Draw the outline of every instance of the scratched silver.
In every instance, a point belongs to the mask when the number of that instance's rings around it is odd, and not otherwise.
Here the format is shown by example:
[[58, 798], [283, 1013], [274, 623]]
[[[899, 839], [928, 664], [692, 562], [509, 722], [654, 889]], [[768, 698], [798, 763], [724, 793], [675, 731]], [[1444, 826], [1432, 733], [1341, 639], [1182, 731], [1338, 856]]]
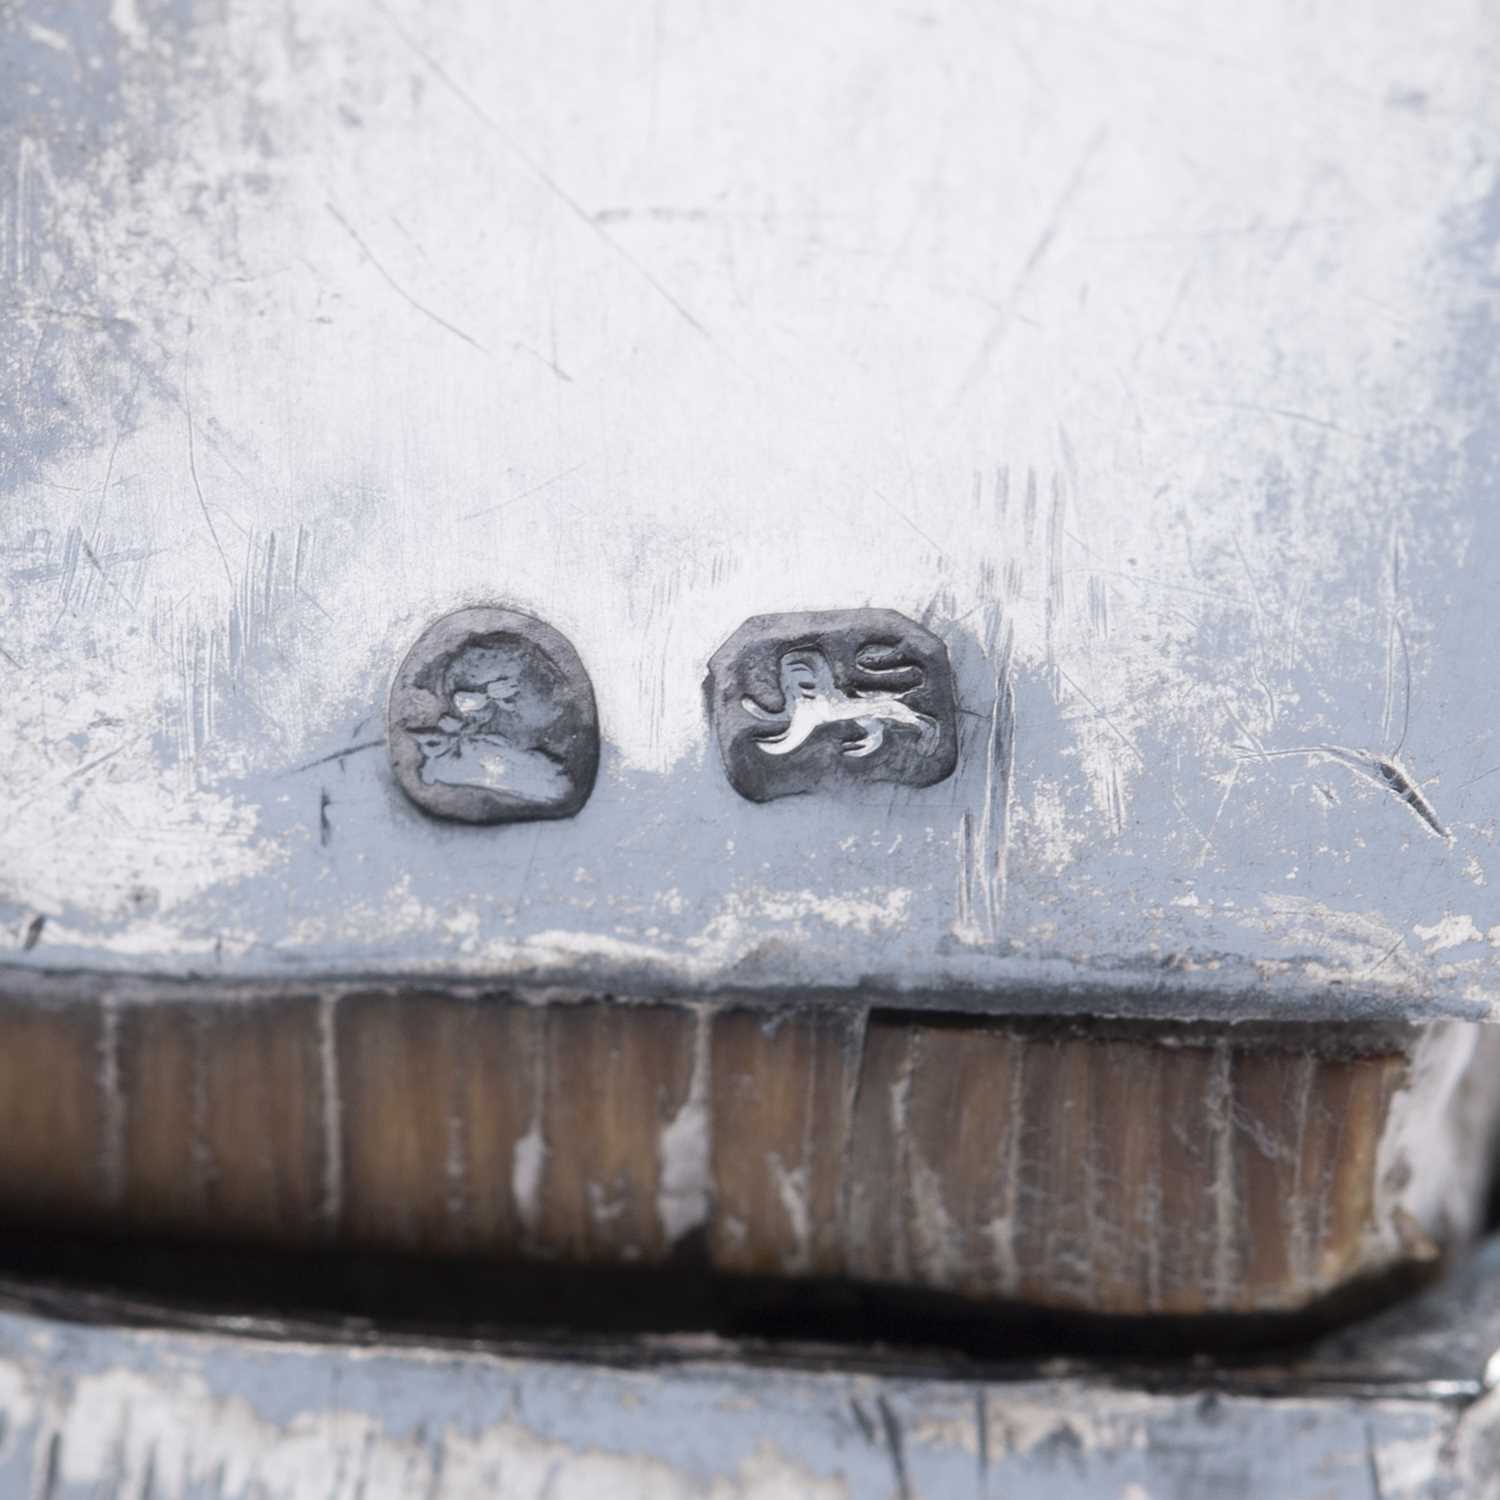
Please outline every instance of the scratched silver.
[[[1500, 11], [1486, 0], [1320, 4], [826, 3], [491, 6], [487, 0], [21, 2], [4, 8], [0, 100], [0, 928], [13, 981], [31, 969], [246, 980], [408, 973], [621, 992], [891, 994], [917, 1004], [1232, 1016], [1489, 1016], [1500, 996], [1500, 417], [1500, 89]], [[750, 805], [725, 780], [704, 711], [708, 656], [750, 615], [868, 607], [900, 610], [946, 641], [962, 704], [959, 770], [943, 783]], [[574, 641], [596, 688], [604, 743], [597, 789], [574, 820], [495, 829], [434, 824], [399, 794], [383, 746], [382, 703], [407, 645], [442, 612], [491, 601], [537, 613]]]

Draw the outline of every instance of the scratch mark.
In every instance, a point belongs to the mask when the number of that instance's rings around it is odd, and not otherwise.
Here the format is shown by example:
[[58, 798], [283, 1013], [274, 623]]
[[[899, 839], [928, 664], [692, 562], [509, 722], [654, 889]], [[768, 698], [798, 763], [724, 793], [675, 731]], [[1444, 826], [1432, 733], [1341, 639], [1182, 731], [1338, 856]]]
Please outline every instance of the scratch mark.
[[658, 279], [534, 158], [517, 143], [504, 128], [397, 20], [383, 0], [372, 0], [373, 4], [403, 43], [478, 120], [495, 134], [507, 151], [575, 217], [595, 235], [701, 337], [713, 343], [710, 332]]
[[1136, 746], [1111, 718], [1077, 683], [1060, 665], [1057, 670], [1061, 679], [1070, 686], [1093, 712], [1117, 737], [1139, 764], [1146, 766], [1145, 758]]
[[1211, 841], [1236, 783], [1240, 768], [1236, 764], [1231, 770], [1226, 786], [1206, 835], [1196, 863], [1199, 868], [1205, 863], [1211, 851]]
[[870, 492], [884, 505], [898, 516], [910, 529], [930, 546], [941, 557], [946, 559], [946, 552], [926, 531], [922, 529], [910, 515], [890, 500], [880, 491], [872, 487]]
[[1367, 1421], [1364, 1425], [1365, 1453], [1373, 1500], [1385, 1500], [1371, 1425]]
[[1301, 653], [1303, 642], [1301, 627], [1301, 618], [1310, 586], [1304, 579], [1292, 602], [1290, 613], [1285, 622], [1283, 632], [1286, 647], [1282, 670], [1289, 673]]
[[1234, 548], [1250, 588], [1250, 602], [1255, 621], [1256, 659], [1248, 663], [1250, 675], [1266, 700], [1269, 715], [1268, 726], [1274, 728], [1279, 712], [1278, 703], [1264, 676], [1264, 649], [1266, 634], [1261, 598], [1262, 591], [1259, 582], [1249, 564], [1238, 536], [1234, 540]]
[[333, 616], [323, 605], [304, 588], [296, 588], [297, 594], [311, 604], [329, 622], [333, 624]]
[[53, 1429], [48, 1438], [45, 1453], [41, 1487], [38, 1491], [38, 1500], [53, 1500], [57, 1493], [60, 1465], [61, 1433]]
[[79, 543], [82, 553], [97, 572], [104, 583], [131, 609], [138, 612], [138, 607], [135, 601], [129, 598], [110, 575], [101, 562], [89, 540], [80, 534]]
[[1371, 977], [1381, 969], [1396, 953], [1404, 945], [1405, 939], [1402, 937], [1397, 939], [1367, 971], [1359, 977], [1363, 980]]
[[[1140, 766], [1150, 773], [1153, 768], [1142, 753], [1110, 717], [1059, 665], [1056, 670], [1060, 679], [1068, 685], [1119, 739]], [[1118, 831], [1123, 831], [1125, 811], [1124, 791], [1119, 782], [1117, 770], [1111, 769], [1110, 805]], [[1192, 818], [1175, 787], [1168, 786], [1168, 794], [1175, 809], [1189, 829], [1201, 839], [1207, 841], [1208, 837]]]
[[35, 793], [46, 786], [62, 785], [94, 768], [104, 761], [131, 748], [149, 736], [152, 730], [144, 730], [128, 741], [90, 763], [72, 769], [62, 775], [48, 774], [37, 777], [17, 794], [8, 799], [10, 806], [5, 808], [12, 815], [0, 825], [0, 832], [8, 831]]
[[577, 473], [588, 465], [588, 460], [584, 460], [561, 472], [532, 486], [518, 494], [494, 505], [485, 507], [460, 517], [460, 521], [469, 521], [501, 512]]
[[1220, 694], [1220, 703], [1226, 715], [1259, 757], [1263, 759], [1267, 759], [1261, 739], [1248, 728], [1226, 700]]
[[974, 1394], [977, 1444], [977, 1462], [979, 1487], [981, 1495], [987, 1495], [989, 1490], [990, 1440], [987, 1399], [983, 1387], [977, 1387]]
[[[263, 603], [262, 610], [266, 620], [271, 623], [274, 613], [277, 536], [274, 530], [268, 535], [265, 553], [263, 595]], [[250, 581], [247, 573], [246, 586], [247, 597], [250, 591]]]
[[991, 932], [998, 932], [999, 913], [1005, 904], [1008, 888], [1008, 863], [1011, 817], [1013, 807], [1016, 729], [1014, 688], [1012, 666], [1014, 639], [1012, 630], [1008, 627], [1002, 643], [995, 675], [995, 693], [990, 742], [990, 762], [998, 792], [994, 805], [993, 834], [990, 829], [990, 808], [986, 806], [984, 824], [988, 843], [992, 849]]
[[1500, 765], [1497, 765], [1482, 772], [1460, 785], [1459, 790], [1462, 790], [1479, 782], [1500, 771]]
[[1254, 222], [1243, 225], [1231, 225], [1175, 230], [1154, 230], [1131, 233], [1091, 235], [1083, 237], [1085, 243], [1124, 244], [1183, 241], [1210, 242], [1219, 239], [1281, 237], [1300, 234], [1309, 230], [1346, 229], [1363, 221], [1354, 218], [1328, 219], [1296, 219], [1285, 222]]
[[295, 593], [310, 603], [332, 624], [333, 616], [303, 585], [302, 580], [306, 542], [308, 535], [307, 528], [299, 523], [294, 553], [292, 586]]
[[1054, 474], [1047, 526], [1047, 588], [1044, 603], [1044, 630], [1046, 654], [1049, 667], [1056, 668], [1056, 652], [1055, 637], [1057, 621], [1063, 612], [1065, 601], [1062, 560], [1066, 510], [1066, 497], [1060, 477]]
[[[80, 534], [80, 543], [83, 553], [105, 584], [130, 608], [138, 612], [138, 607], [109, 575], [99, 559], [91, 542]], [[107, 463], [106, 472], [100, 488], [99, 502], [96, 512], [93, 530], [97, 533], [102, 517], [117, 455], [123, 436], [123, 430], [117, 426]], [[132, 405], [140, 382], [139, 373], [131, 392], [130, 401]]]
[[1126, 798], [1118, 764], [1113, 762], [1109, 768], [1106, 792], [1106, 803], [1116, 834], [1123, 834], [1126, 823]]
[[37, 914], [27, 925], [22, 945], [24, 951], [29, 951], [35, 948], [41, 937], [47, 921], [46, 914]]
[[960, 819], [958, 860], [959, 864], [959, 881], [955, 927], [960, 934], [974, 933], [973, 873], [974, 869], [974, 822], [972, 812], [965, 810]]
[[531, 888], [530, 882], [541, 840], [541, 831], [539, 827], [533, 834], [524, 868], [518, 886], [518, 905]]
[[489, 351], [471, 336], [413, 297], [395, 280], [352, 225], [331, 202], [325, 202], [325, 208], [350, 237], [370, 264], [393, 291], [413, 309], [479, 352], [489, 356]]
[[974, 813], [966, 810], [959, 822], [959, 908], [953, 925], [961, 933], [973, 933], [976, 937], [974, 922]]
[[367, 740], [317, 758], [279, 773], [278, 778], [293, 775], [335, 761], [340, 761], [357, 753], [384, 745], [386, 741], [384, 737]]
[[321, 846], [326, 848], [330, 843], [333, 833], [331, 821], [328, 815], [328, 810], [332, 804], [332, 799], [325, 787], [320, 792], [319, 815], [319, 836]]
[[555, 377], [565, 383], [574, 384], [573, 377], [554, 358], [522, 342], [516, 342], [511, 347], [531, 356], [547, 367]]
[[1439, 819], [1435, 810], [1408, 772], [1395, 758], [1335, 745], [1322, 744], [1306, 747], [1258, 751], [1259, 755], [1266, 758], [1301, 757], [1332, 759], [1366, 779], [1389, 790], [1411, 809], [1430, 830], [1446, 842], [1452, 842], [1452, 836]]
[[186, 421], [189, 465], [190, 473], [202, 514], [220, 558], [232, 595], [236, 590], [236, 584], [227, 560], [227, 556], [206, 503], [196, 467], [193, 423], [190, 406], [183, 402]]
[[1028, 282], [1049, 251], [1065, 218], [1082, 186], [1088, 170], [1108, 136], [1107, 128], [1101, 127], [1086, 145], [1072, 173], [1055, 201], [1044, 226], [1002, 300], [979, 348], [950, 400], [950, 410], [981, 375], [1001, 342], [1014, 317], [1017, 304]]
[[[1162, 578], [1149, 574], [1130, 573], [1102, 566], [1066, 570], [1070, 572], [1083, 572], [1127, 582], [1137, 587], [1157, 587], [1174, 594], [1211, 600], [1218, 604], [1243, 602], [1239, 595], [1224, 589], [1197, 588], [1173, 579]], [[1064, 536], [1088, 557], [1100, 563], [1105, 559], [1071, 530], [1065, 529]], [[1201, 628], [1200, 622], [1192, 616], [1172, 608], [1172, 613], [1195, 631]]]
[[[113, 759], [120, 754], [127, 746], [121, 745], [68, 772], [61, 780], [60, 784], [64, 784], [84, 775]], [[142, 737], [137, 735], [137, 740]]]
[[1012, 670], [1014, 631], [1008, 623], [996, 646], [999, 618], [991, 605], [984, 633], [984, 649], [993, 661], [993, 695], [988, 715], [965, 709], [959, 711], [986, 724], [984, 789], [977, 818], [968, 808], [961, 815], [959, 827], [959, 889], [954, 931], [968, 942], [987, 943], [994, 941], [1007, 892], [1010, 825], [1014, 798], [1013, 787], [1015, 755], [1015, 700]]
[[1290, 409], [1250, 402], [1203, 400], [1200, 404], [1212, 407], [1224, 408], [1270, 416], [1311, 426], [1364, 442], [1377, 441], [1375, 437], [1369, 434], [1345, 428], [1327, 419]]
[[[1399, 755], [1406, 741], [1409, 726], [1412, 691], [1411, 663], [1408, 642], [1400, 617], [1396, 614], [1392, 620], [1392, 633], [1395, 640], [1399, 642], [1404, 668], [1404, 681], [1403, 718], [1401, 732], [1392, 755]], [[1390, 722], [1390, 712], [1393, 694], [1392, 685], [1394, 661], [1392, 652], [1388, 651], [1387, 692], [1385, 722], [1385, 732], [1389, 734]]]
[[899, 1500], [913, 1500], [905, 1461], [903, 1437], [898, 1419], [886, 1396], [882, 1392], [876, 1399], [897, 1485]]
[[75, 578], [80, 544], [82, 540], [81, 530], [77, 526], [70, 528], [65, 541], [63, 562], [60, 575], [61, 581], [59, 613], [54, 621], [54, 628], [67, 609]]
[[158, 1451], [157, 1443], [153, 1441], [148, 1451], [146, 1464], [139, 1493], [139, 1500], [154, 1500], [156, 1488], [156, 1470]]
[[1403, 769], [1393, 756], [1379, 758], [1376, 762], [1379, 779], [1416, 813], [1435, 834], [1450, 843], [1452, 836], [1439, 820], [1434, 809], [1407, 772]]

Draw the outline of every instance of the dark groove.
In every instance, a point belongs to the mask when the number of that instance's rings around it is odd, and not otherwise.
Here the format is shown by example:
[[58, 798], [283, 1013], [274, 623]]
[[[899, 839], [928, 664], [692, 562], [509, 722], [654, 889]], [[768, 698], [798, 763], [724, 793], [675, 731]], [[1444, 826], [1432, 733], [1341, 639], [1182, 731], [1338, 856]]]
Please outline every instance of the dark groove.
[[708, 1335], [787, 1350], [838, 1345], [845, 1365], [862, 1349], [874, 1357], [937, 1361], [967, 1379], [979, 1368], [1068, 1357], [1100, 1362], [1107, 1368], [1204, 1355], [1233, 1362], [1285, 1352], [1411, 1295], [1433, 1278], [1433, 1269], [1412, 1268], [1351, 1284], [1297, 1314], [1125, 1317], [972, 1300], [948, 1293], [830, 1278], [799, 1281], [711, 1272], [691, 1247], [669, 1266], [596, 1268], [492, 1259], [276, 1249], [65, 1232], [11, 1221], [0, 1232], [0, 1304], [65, 1319], [135, 1321], [151, 1325], [232, 1317], [321, 1328], [338, 1337], [354, 1324], [378, 1337], [505, 1344], [536, 1339], [591, 1343]]

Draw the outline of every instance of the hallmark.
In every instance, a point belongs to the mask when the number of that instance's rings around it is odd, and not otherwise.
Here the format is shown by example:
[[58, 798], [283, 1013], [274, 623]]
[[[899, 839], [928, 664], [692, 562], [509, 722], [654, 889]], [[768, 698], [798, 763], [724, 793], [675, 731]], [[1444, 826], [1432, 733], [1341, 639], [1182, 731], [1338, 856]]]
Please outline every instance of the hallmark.
[[746, 621], [711, 658], [707, 691], [721, 756], [733, 787], [749, 800], [760, 802], [808, 792], [878, 782], [928, 786], [952, 774], [957, 760], [956, 701], [946, 647], [938, 637], [894, 610], [866, 609], [759, 616]]
[[591, 681], [571, 643], [554, 628], [528, 614], [499, 606], [458, 610], [432, 623], [407, 653], [393, 682], [388, 709], [388, 746], [395, 777], [412, 802], [433, 816], [483, 824], [571, 817], [585, 804], [592, 790], [600, 754], [597, 712]]

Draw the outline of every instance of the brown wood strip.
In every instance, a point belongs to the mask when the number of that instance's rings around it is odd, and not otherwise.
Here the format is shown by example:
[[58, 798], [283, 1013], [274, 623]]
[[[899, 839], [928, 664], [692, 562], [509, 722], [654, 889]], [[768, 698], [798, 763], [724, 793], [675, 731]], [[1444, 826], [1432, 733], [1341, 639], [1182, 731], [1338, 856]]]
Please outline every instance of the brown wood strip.
[[110, 1213], [119, 1193], [118, 1125], [110, 1132], [111, 1117], [118, 1115], [118, 1099], [113, 1090], [114, 1054], [105, 1047], [116, 1020], [101, 1007], [82, 1003], [55, 1007], [8, 1003], [0, 1007], [0, 1211], [10, 1218], [37, 1218], [59, 1222], [88, 1221]]
[[1317, 1240], [1316, 1226], [1307, 1223], [1303, 1190], [1303, 1154], [1322, 1064], [1314, 1057], [1270, 1053], [1238, 1057], [1235, 1068], [1235, 1102], [1239, 1136], [1237, 1167], [1241, 1212], [1246, 1222], [1262, 1224], [1275, 1231], [1252, 1235], [1248, 1241], [1239, 1304], [1246, 1307], [1316, 1282], [1314, 1251]]
[[209, 1224], [222, 1234], [296, 1245], [323, 1240], [333, 1231], [336, 1205], [328, 1200], [335, 1179], [329, 1160], [329, 1112], [337, 1103], [326, 1096], [326, 1006], [313, 996], [227, 1007], [205, 1003], [195, 1018], [203, 1153], [206, 1169], [205, 1200]]
[[924, 1284], [974, 1295], [1014, 1296], [1019, 1286], [1015, 1236], [1021, 1189], [1022, 1155], [1028, 1122], [1023, 1113], [1024, 1047], [1007, 1031], [981, 1026], [941, 1026], [913, 1031], [905, 1113], [909, 1138], [899, 1158], [905, 1169], [906, 1212], [911, 1224], [916, 1274]]
[[778, 1012], [600, 1001], [527, 1005], [496, 997], [378, 991], [341, 997], [290, 996], [234, 1002], [42, 1004], [11, 998], [0, 1010], [0, 1214], [216, 1240], [556, 1260], [602, 1266], [700, 1261], [732, 1274], [841, 1278], [1052, 1307], [1135, 1314], [1296, 1309], [1381, 1265], [1400, 1245], [1389, 1224], [1377, 1224], [1376, 1155], [1409, 1061], [1397, 1051], [1337, 1057], [1210, 1033], [1091, 1034], [1087, 1029], [803, 1008]]
[[510, 1188], [514, 1150], [531, 1114], [529, 1057], [532, 1014], [522, 1008], [420, 992], [409, 996], [353, 995], [340, 1000], [336, 1016], [338, 1097], [341, 1111], [341, 1234], [352, 1244], [430, 1252], [518, 1243], [520, 1225]]
[[712, 1035], [712, 1174], [715, 1202], [708, 1249], [715, 1265], [733, 1272], [797, 1275], [836, 1275], [845, 1269], [840, 1230], [840, 1207], [863, 1020], [857, 1012], [773, 1014], [730, 1010], [715, 1017]]
[[666, 1006], [590, 1004], [554, 1006], [545, 1011], [539, 1172], [535, 1190], [536, 1245], [542, 1254], [564, 1260], [655, 1265], [668, 1259], [672, 1250], [661, 1202], [664, 1133], [688, 1102], [698, 1044], [698, 1018], [690, 1009]]
[[[189, 1232], [207, 1222], [206, 1190], [209, 1173], [203, 1136], [205, 1102], [198, 1080], [198, 1006], [180, 1004], [169, 1006], [131, 1006], [120, 1015], [118, 1064], [123, 1113], [122, 1141], [124, 1168], [121, 1210], [127, 1221], [141, 1228], [159, 1228], [169, 1233]], [[248, 1156], [246, 1141], [237, 1147], [237, 1157]]]
[[905, 1119], [913, 1059], [911, 1029], [888, 1023], [876, 1016], [868, 1023], [860, 1060], [842, 1194], [842, 1237], [846, 1274], [861, 1281], [908, 1283], [912, 1273], [911, 1195], [905, 1153], [907, 1142]]
[[119, 1019], [119, 1078], [123, 1172], [121, 1208], [127, 1221], [145, 1230], [294, 1245], [317, 1242], [329, 1235], [318, 1002], [309, 997], [231, 1006], [191, 1002], [122, 1008]]
[[1085, 1220], [1090, 1248], [1090, 1303], [1101, 1310], [1138, 1310], [1160, 1292], [1161, 1266], [1154, 1247], [1160, 1220], [1160, 1186], [1153, 1140], [1159, 1122], [1159, 1049], [1109, 1039], [1092, 1044], [1077, 1040], [1071, 1044], [1086, 1059], [1089, 1100]]

